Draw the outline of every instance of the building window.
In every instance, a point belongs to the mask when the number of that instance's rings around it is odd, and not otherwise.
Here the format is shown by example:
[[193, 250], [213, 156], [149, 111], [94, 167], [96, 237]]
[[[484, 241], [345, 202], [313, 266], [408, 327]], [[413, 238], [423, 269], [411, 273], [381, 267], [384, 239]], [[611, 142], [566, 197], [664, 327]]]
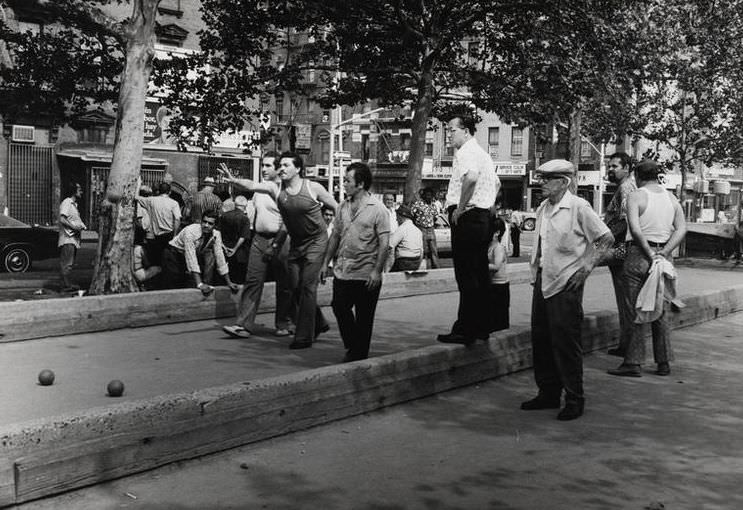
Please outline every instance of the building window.
[[514, 127], [511, 134], [511, 156], [523, 156], [523, 129]]
[[488, 149], [489, 153], [492, 158], [497, 159], [499, 155], [499, 127], [490, 127], [488, 130]]
[[400, 150], [410, 150], [411, 138], [411, 134], [405, 133], [401, 133], [400, 136]]
[[584, 158], [589, 158], [590, 160], [591, 154], [591, 149], [592, 151], [590, 144], [586, 141], [582, 141], [581, 144], [581, 157]]
[[105, 144], [108, 132], [108, 128], [102, 127], [87, 127], [80, 130], [79, 134], [80, 134], [79, 140], [80, 142], [101, 144]]
[[280, 121], [283, 114], [284, 106], [284, 100], [283, 96], [280, 95], [275, 97], [275, 104], [276, 114]]
[[449, 156], [453, 156], [454, 154], [454, 150], [455, 150], [451, 142], [451, 132], [447, 129], [444, 131], [445, 135], [445, 139], [446, 155]]
[[433, 148], [434, 144], [429, 142], [428, 141], [425, 145], [425, 151], [424, 155], [427, 156], [433, 156]]
[[163, 15], [171, 15], [179, 18], [182, 17], [183, 13], [181, 4], [181, 0], [162, 0], [158, 6], [158, 12]]

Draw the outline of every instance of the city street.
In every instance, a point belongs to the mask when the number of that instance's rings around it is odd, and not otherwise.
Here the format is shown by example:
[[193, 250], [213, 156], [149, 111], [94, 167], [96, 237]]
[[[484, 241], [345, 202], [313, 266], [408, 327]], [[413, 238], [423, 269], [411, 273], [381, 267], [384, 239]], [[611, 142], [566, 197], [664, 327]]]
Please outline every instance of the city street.
[[677, 360], [670, 377], [658, 377], [649, 372], [640, 379], [613, 378], [605, 373], [618, 360], [599, 352], [586, 357], [587, 413], [582, 419], [564, 424], [554, 419], [555, 411], [518, 411], [519, 402], [535, 393], [531, 370], [245, 447], [164, 468], [18, 507], [23, 510], [196, 509], [367, 509], [371, 510], [460, 509], [560, 510], [564, 509], [731, 510], [743, 507], [739, 479], [742, 472], [740, 430], [743, 414], [739, 396], [743, 390], [742, 345], [743, 312], [673, 333]]

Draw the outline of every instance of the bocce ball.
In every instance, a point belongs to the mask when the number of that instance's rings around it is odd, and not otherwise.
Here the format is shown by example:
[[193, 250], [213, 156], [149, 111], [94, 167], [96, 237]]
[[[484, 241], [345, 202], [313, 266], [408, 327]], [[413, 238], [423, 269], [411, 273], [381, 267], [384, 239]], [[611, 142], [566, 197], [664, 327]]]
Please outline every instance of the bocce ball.
[[48, 369], [43, 369], [38, 375], [38, 380], [41, 385], [44, 386], [52, 385], [54, 381], [55, 377], [54, 372]]
[[107, 392], [109, 396], [114, 397], [119, 397], [123, 395], [124, 389], [124, 384], [119, 380], [113, 380], [108, 383], [107, 388]]

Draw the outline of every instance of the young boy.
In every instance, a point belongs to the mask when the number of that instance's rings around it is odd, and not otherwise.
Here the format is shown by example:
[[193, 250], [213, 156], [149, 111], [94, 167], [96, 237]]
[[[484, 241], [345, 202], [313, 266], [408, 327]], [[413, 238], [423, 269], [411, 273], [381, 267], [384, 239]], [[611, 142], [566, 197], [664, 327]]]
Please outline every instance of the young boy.
[[493, 234], [488, 251], [490, 282], [489, 298], [491, 303], [490, 328], [491, 333], [509, 328], [510, 286], [507, 274], [507, 258], [504, 246], [500, 243], [507, 227], [503, 219], [493, 216], [491, 220], [491, 230]]

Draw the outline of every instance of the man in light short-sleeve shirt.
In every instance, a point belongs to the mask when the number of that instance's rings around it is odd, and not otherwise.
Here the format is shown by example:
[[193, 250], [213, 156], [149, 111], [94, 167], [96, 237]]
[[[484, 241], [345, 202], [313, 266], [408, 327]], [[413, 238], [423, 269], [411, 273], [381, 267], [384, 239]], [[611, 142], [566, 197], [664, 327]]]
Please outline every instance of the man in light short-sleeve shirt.
[[332, 306], [346, 350], [344, 363], [367, 358], [372, 334], [374, 316], [382, 282], [382, 275], [389, 247], [389, 215], [383, 204], [369, 193], [373, 175], [366, 164], [353, 162], [347, 169], [343, 185], [348, 198], [339, 207], [323, 265], [322, 281], [330, 263], [334, 258], [333, 269], [334, 274]]
[[82, 198], [83, 192], [81, 185], [77, 183], [72, 183], [69, 192], [60, 205], [58, 246], [60, 250], [60, 262], [62, 285], [62, 291], [66, 292], [78, 290], [78, 286], [72, 284], [70, 280], [71, 271], [75, 261], [77, 251], [80, 247], [82, 231], [87, 229], [81, 218], [78, 209], [78, 200]]
[[489, 271], [488, 266], [488, 249], [491, 238], [490, 227], [490, 208], [494, 205], [500, 184], [491, 157], [474, 139], [475, 121], [470, 117], [455, 117], [448, 124], [452, 144], [457, 150], [454, 158], [453, 171], [447, 194], [447, 210], [450, 218], [454, 270], [460, 296], [457, 318], [448, 334], [440, 334], [437, 338], [439, 342], [469, 344], [478, 339], [487, 340], [489, 336], [488, 321], [483, 319], [488, 316]]
[[531, 260], [534, 289], [532, 306], [531, 333], [535, 378], [539, 391], [536, 397], [521, 404], [523, 410], [559, 408], [563, 389], [565, 393], [565, 406], [557, 416], [558, 420], [572, 420], [581, 416], [584, 408], [583, 375], [583, 355], [581, 341], [581, 325], [583, 317], [582, 301], [585, 280], [591, 271], [612, 245], [613, 239], [611, 232], [586, 201], [569, 193], [568, 188], [574, 173], [574, 166], [567, 160], [552, 160], [537, 168], [537, 177], [541, 182], [544, 199], [537, 211], [536, 231], [538, 236]]

